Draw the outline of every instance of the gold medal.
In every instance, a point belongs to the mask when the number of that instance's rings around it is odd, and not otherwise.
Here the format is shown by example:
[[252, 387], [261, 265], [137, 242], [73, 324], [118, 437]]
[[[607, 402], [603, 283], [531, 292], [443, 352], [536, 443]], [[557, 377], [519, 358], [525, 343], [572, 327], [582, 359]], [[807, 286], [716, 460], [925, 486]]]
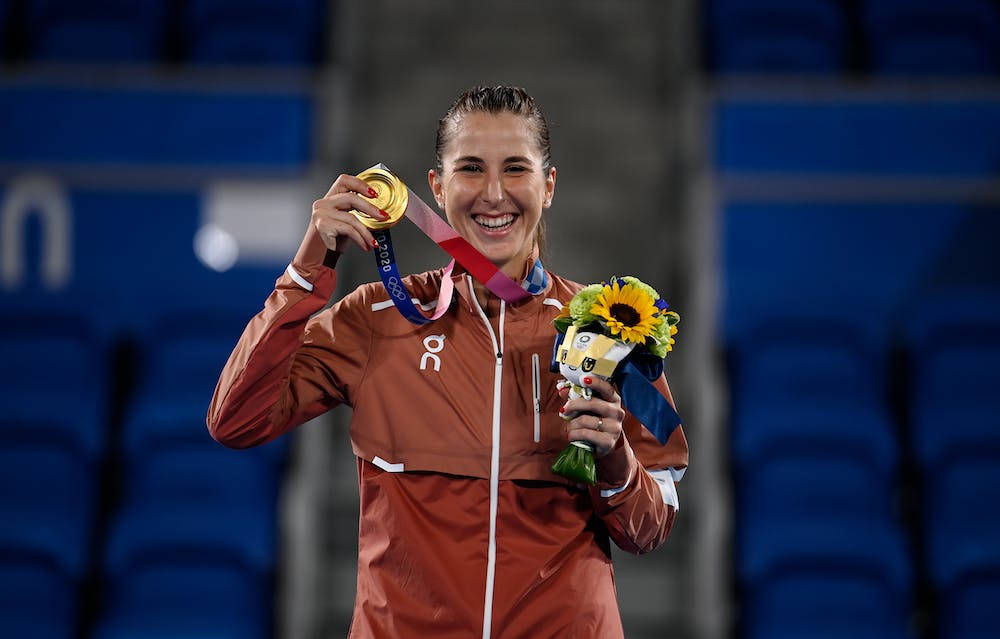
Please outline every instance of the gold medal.
[[356, 175], [376, 191], [378, 195], [374, 199], [361, 195], [376, 207], [388, 213], [390, 219], [383, 221], [374, 219], [366, 214], [356, 210], [350, 210], [367, 228], [375, 230], [389, 228], [396, 224], [404, 215], [408, 201], [408, 190], [405, 184], [384, 165], [380, 163]]

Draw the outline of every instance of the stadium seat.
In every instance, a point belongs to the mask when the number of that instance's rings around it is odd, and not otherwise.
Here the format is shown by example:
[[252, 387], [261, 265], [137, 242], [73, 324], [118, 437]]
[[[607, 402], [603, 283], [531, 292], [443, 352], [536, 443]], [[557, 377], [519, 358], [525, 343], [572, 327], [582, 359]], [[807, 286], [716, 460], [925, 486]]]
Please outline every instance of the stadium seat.
[[835, 72], [843, 67], [847, 34], [842, 10], [835, 0], [792, 1], [788, 0], [713, 0], [710, 5], [708, 20], [710, 54], [719, 72]]
[[98, 2], [75, 2], [71, 0], [28, 0], [26, 9], [29, 48], [31, 57], [37, 60], [68, 62], [156, 62], [160, 56], [163, 45], [166, 5], [165, 0], [102, 0]]
[[747, 639], [838, 639], [902, 639], [908, 635], [906, 599], [895, 587], [880, 576], [862, 568], [820, 568], [800, 567], [782, 572], [754, 586], [745, 598], [743, 636]]
[[945, 465], [928, 470], [925, 479], [924, 514], [931, 577], [939, 588], [948, 589], [984, 567], [1000, 567], [1000, 507], [1000, 457], [986, 454], [980, 456], [952, 459]]
[[893, 475], [899, 458], [898, 444], [883, 411], [870, 407], [825, 401], [807, 406], [778, 403], [772, 406], [740, 410], [740, 417], [733, 422], [732, 455], [734, 465], [740, 474], [752, 474], [763, 464], [771, 461], [803, 457], [818, 460], [838, 460], [868, 468], [873, 477], [884, 481]]
[[310, 64], [318, 59], [320, 35], [324, 27], [320, 1], [315, 0], [295, 0], [291, 2], [276, 0], [255, 0], [235, 3], [231, 0], [189, 0], [185, 5], [183, 24], [184, 34], [187, 44], [187, 58], [198, 63], [259, 64]]
[[747, 637], [766, 639], [802, 637], [834, 638], [851, 637], [902, 637], [911, 587], [911, 578], [904, 543], [895, 528], [884, 522], [860, 522], [841, 517], [825, 521], [776, 527], [767, 525], [752, 528], [743, 544], [737, 566], [745, 604], [742, 624]]
[[[928, 175], [991, 178], [1000, 164], [1000, 100], [990, 97], [956, 100], [944, 94], [901, 93], [892, 101], [885, 100], [877, 88], [839, 91], [810, 100], [803, 96], [793, 100], [771, 97], [761, 91], [746, 96], [723, 99], [716, 103], [714, 148], [718, 170], [728, 173], [756, 175], [770, 173], [802, 176], [814, 175], [823, 180], [835, 174], [885, 176]], [[882, 201], [853, 207], [839, 206], [841, 222], [846, 213], [877, 223], [882, 212], [893, 213], [904, 206], [911, 210], [951, 208], [953, 217], [963, 211], [963, 203], [927, 202], [917, 208], [912, 202], [894, 204]], [[759, 207], [774, 207], [773, 215], [790, 207], [786, 200], [758, 202]], [[777, 219], [795, 224], [790, 214]], [[814, 202], [812, 209], [824, 210]], [[897, 222], [893, 228], [905, 231]]]
[[86, 569], [96, 506], [97, 471], [104, 450], [106, 426], [105, 398], [108, 394], [105, 355], [101, 342], [83, 318], [57, 315], [22, 315], [13, 313], [0, 321], [0, 402], [5, 407], [0, 417], [0, 513], [0, 552], [13, 557], [34, 556], [50, 562], [67, 576], [79, 577]]
[[736, 420], [740, 419], [743, 411], [764, 408], [774, 414], [777, 408], [788, 406], [803, 407], [812, 405], [873, 407], [882, 404], [884, 360], [876, 339], [861, 322], [850, 319], [814, 318], [803, 316], [777, 315], [766, 320], [758, 317], [748, 324], [732, 346], [732, 377]]
[[[174, 310], [153, 320], [139, 336], [141, 355], [134, 400], [127, 409], [123, 435], [126, 453], [131, 460], [139, 460], [151, 454], [176, 446], [210, 450], [220, 446], [209, 437], [205, 423], [205, 417], [220, 374], [249, 318], [242, 313], [215, 313], [204, 311], [181, 312]], [[264, 461], [276, 468], [285, 460], [289, 446], [287, 438], [280, 438], [263, 446], [241, 452], [245, 456]]]
[[43, 558], [24, 556], [13, 556], [5, 554], [0, 559], [0, 636], [21, 639], [64, 639], [75, 636], [78, 610], [75, 580]]
[[997, 604], [1000, 600], [1000, 565], [995, 564], [990, 566], [983, 565], [973, 574], [968, 575], [941, 595], [939, 631], [938, 636], [942, 639], [992, 639], [1000, 628], [1000, 608]]
[[957, 291], [922, 298], [918, 304], [904, 313], [905, 339], [913, 373], [909, 396], [910, 421], [916, 456], [928, 473], [933, 473], [952, 459], [989, 452], [1000, 458], [1000, 375], [1000, 294], [980, 291]]
[[78, 577], [85, 571], [88, 562], [91, 531], [95, 515], [96, 476], [93, 465], [84, 457], [71, 450], [48, 444], [20, 445], [3, 444], [0, 448], [0, 509], [5, 515], [0, 520], [0, 552], [16, 556], [31, 555], [47, 558], [67, 574]]
[[277, 543], [277, 479], [272, 469], [255, 456], [219, 447], [205, 435], [207, 442], [186, 448], [178, 445], [130, 461], [126, 475], [127, 494], [112, 524], [104, 564], [112, 601], [96, 635], [103, 639], [188, 637], [249, 638], [269, 636], [268, 614]]
[[893, 523], [883, 520], [865, 520], [832, 514], [827, 521], [809, 521], [773, 526], [764, 520], [743, 530], [739, 544], [736, 566], [740, 583], [749, 591], [781, 574], [803, 570], [826, 572], [835, 575], [842, 570], [867, 574], [883, 582], [899, 595], [907, 598], [911, 587], [911, 575], [908, 550], [900, 532]]
[[[0, 160], [21, 165], [71, 165], [94, 168], [126, 165], [171, 171], [179, 167], [197, 171], [245, 170], [262, 174], [300, 174], [311, 160], [312, 102], [307, 94], [298, 89], [210, 91], [199, 87], [127, 87], [63, 86], [36, 82], [0, 87], [0, 117], [19, 126], [9, 128], [0, 139]], [[95, 190], [92, 195], [115, 203], [130, 199], [148, 199], [155, 194], [154, 204], [187, 195], [185, 191], [140, 191], [119, 189]], [[51, 105], [57, 104], [73, 118], [52, 118]], [[175, 261], [187, 256], [173, 255]]]
[[132, 461], [126, 473], [127, 494], [112, 526], [105, 562], [109, 574], [118, 575], [150, 559], [175, 556], [230, 556], [244, 563], [248, 569], [264, 574], [272, 568], [276, 552], [276, 505], [278, 482], [275, 473], [258, 458], [239, 451], [232, 451], [210, 442], [190, 449], [176, 448]]
[[738, 526], [744, 529], [760, 525], [781, 527], [789, 523], [814, 521], [821, 522], [842, 517], [851, 517], [863, 520], [880, 520], [893, 511], [896, 481], [858, 457], [841, 456], [819, 447], [796, 455], [767, 456], [738, 476], [736, 489]]
[[946, 3], [935, 0], [866, 0], [862, 3], [863, 19], [873, 57], [873, 69], [876, 73], [893, 74], [996, 74], [1000, 69], [1000, 13], [995, 3], [988, 0], [950, 0]]
[[95, 458], [105, 445], [106, 398], [108, 394], [106, 350], [99, 334], [82, 316], [12, 312], [0, 321], [0, 359], [4, 364], [0, 369], [0, 399], [5, 407], [0, 419], [0, 441], [37, 441], [59, 445], [75, 450], [86, 458]]
[[177, 558], [154, 561], [119, 576], [109, 587], [107, 611], [94, 632], [95, 639], [175, 639], [179, 637], [199, 639], [265, 639], [272, 636], [270, 611], [273, 607], [265, 582], [240, 564], [219, 556], [199, 558], [195, 561]]

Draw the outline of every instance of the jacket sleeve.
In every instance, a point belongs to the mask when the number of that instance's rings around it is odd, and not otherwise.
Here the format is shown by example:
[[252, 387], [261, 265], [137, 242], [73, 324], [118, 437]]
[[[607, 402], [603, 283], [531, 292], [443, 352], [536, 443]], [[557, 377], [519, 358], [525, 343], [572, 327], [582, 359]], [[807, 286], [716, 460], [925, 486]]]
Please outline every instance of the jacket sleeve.
[[[597, 460], [598, 484], [590, 489], [596, 512], [606, 524], [611, 537], [620, 548], [630, 553], [641, 554], [651, 551], [665, 541], [672, 527], [679, 505], [677, 497], [676, 486], [687, 466], [688, 456], [687, 444], [682, 428], [678, 426], [670, 435], [666, 443], [662, 444], [631, 414], [627, 412], [622, 436], [610, 452]], [[674, 405], [665, 377], [661, 377], [653, 384], [669, 402]]]
[[263, 309], [250, 321], [223, 369], [208, 411], [207, 426], [212, 437], [230, 448], [244, 448], [262, 444], [342, 403], [350, 404], [353, 391], [363, 376], [372, 332], [358, 304], [364, 298], [358, 291], [346, 297], [331, 308], [313, 316], [326, 306], [335, 289], [336, 277], [333, 267], [339, 254], [328, 251], [311, 226], [296, 256], [276, 284]]

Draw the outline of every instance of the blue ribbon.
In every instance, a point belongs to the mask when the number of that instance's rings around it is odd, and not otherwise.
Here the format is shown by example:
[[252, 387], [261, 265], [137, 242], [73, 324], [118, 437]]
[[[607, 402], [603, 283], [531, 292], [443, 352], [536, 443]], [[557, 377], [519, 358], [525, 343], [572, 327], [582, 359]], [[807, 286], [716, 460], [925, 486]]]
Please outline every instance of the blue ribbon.
[[548, 283], [548, 277], [540, 259], [537, 258], [530, 271], [522, 284], [523, 288], [532, 295], [537, 295], [545, 290]]
[[[403, 283], [395, 259], [391, 236], [388, 228], [371, 231], [379, 247], [373, 252], [378, 271], [384, 287], [394, 305], [405, 318], [414, 324], [421, 325], [429, 323], [434, 320], [426, 317], [413, 303], [412, 297]], [[545, 290], [548, 283], [548, 276], [540, 259], [536, 259], [526, 278], [522, 283], [522, 288], [532, 295], [537, 295]]]
[[373, 230], [373, 236], [378, 244], [378, 248], [374, 252], [375, 261], [384, 287], [399, 312], [409, 321], [418, 325], [426, 324], [431, 321], [414, 305], [410, 294], [404, 285], [397, 267], [392, 244], [391, 236], [388, 229]]
[[[612, 383], [616, 384], [624, 407], [642, 423], [662, 445], [666, 445], [671, 434], [682, 422], [678, 414], [666, 399], [653, 385], [663, 372], [663, 360], [647, 352], [635, 350], [618, 366], [611, 378]], [[550, 372], [559, 373], [557, 353], [565, 335], [557, 332], [554, 341], [550, 363]]]

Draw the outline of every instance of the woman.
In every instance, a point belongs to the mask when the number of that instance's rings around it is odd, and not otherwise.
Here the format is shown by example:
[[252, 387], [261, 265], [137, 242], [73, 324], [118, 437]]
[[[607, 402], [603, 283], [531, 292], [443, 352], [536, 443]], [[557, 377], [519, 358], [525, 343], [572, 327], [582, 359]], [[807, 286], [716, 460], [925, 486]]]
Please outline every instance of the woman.
[[[229, 447], [259, 445], [343, 402], [353, 408], [350, 434], [357, 461], [361, 502], [357, 597], [350, 637], [621, 637], [623, 633], [616, 599], [609, 539], [634, 554], [652, 550], [667, 537], [678, 505], [674, 485], [687, 463], [687, 445], [679, 427], [663, 446], [623, 406], [614, 388], [595, 376], [591, 381], [594, 399], [567, 401], [556, 392], [557, 375], [549, 372], [554, 316], [581, 286], [547, 272], [538, 294], [511, 305], [497, 298], [456, 265], [451, 275], [456, 291], [448, 311], [435, 322], [415, 327], [394, 310], [381, 283], [363, 285], [321, 313], [334, 290], [337, 259], [351, 243], [367, 251], [377, 246], [370, 232], [350, 211], [354, 209], [378, 220], [387, 216], [363, 196], [376, 195], [362, 179], [341, 174], [325, 197], [314, 204], [311, 222], [297, 254], [260, 312], [249, 324], [222, 373], [207, 419], [212, 436]], [[437, 166], [427, 174], [433, 196], [452, 227], [510, 277], [520, 282], [537, 266], [544, 210], [550, 207], [556, 182], [546, 123], [531, 97], [520, 88], [476, 88], [460, 96], [438, 125]], [[596, 446], [599, 485], [580, 487], [550, 472], [552, 461], [569, 440], [587, 440]], [[438, 298], [443, 269], [403, 278], [410, 292], [424, 304]], [[559, 417], [564, 410], [585, 412], [568, 423]], [[672, 402], [662, 376], [655, 386]]]

